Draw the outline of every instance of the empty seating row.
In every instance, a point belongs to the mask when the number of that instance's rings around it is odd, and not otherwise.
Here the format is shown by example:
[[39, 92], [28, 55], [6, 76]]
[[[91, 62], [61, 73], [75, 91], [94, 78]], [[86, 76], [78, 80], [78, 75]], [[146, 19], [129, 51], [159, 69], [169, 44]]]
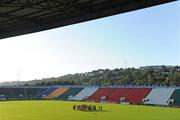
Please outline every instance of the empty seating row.
[[0, 87], [0, 100], [4, 100], [33, 99], [47, 99], [68, 100], [73, 100], [82, 101], [82, 100], [86, 101], [103, 102], [119, 103], [134, 104], [158, 105], [163, 106], [167, 106], [171, 105], [176, 106], [180, 106], [180, 89], [176, 88], [129, 88], [119, 87], [121, 88], [115, 87], [117, 88], [111, 87], [103, 87], [101, 88], [92, 86], [86, 87], [58, 86], [60, 87], [54, 86], [56, 87]]
[[61, 95], [67, 91], [69, 89], [66, 87], [62, 87], [58, 88], [48, 95], [43, 98], [44, 99], [53, 99]]
[[[24, 89], [25, 95], [25, 99], [33, 99], [37, 99], [36, 96], [37, 95], [42, 91], [46, 90], [46, 88], [26, 88]], [[26, 97], [27, 97], [28, 98], [26, 98]]]
[[126, 93], [124, 97], [125, 97], [124, 101], [123, 100], [121, 101], [126, 102], [133, 104], [143, 104], [143, 102], [144, 98], [148, 95], [151, 90], [150, 88], [129, 88], [128, 92]]
[[99, 88], [96, 92], [89, 97], [88, 98], [88, 99], [86, 100], [91, 101], [97, 102], [104, 101], [109, 97], [107, 96], [111, 95], [114, 90], [114, 88]]
[[172, 95], [169, 101], [172, 105], [176, 106], [180, 106], [180, 89], [176, 89]]
[[47, 96], [51, 93], [57, 89], [57, 87], [51, 87], [49, 88], [41, 94], [42, 98], [46, 97]]
[[175, 89], [173, 88], [155, 88], [151, 90], [151, 91], [144, 100], [144, 104], [155, 105], [159, 105], [166, 106], [168, 105], [168, 101], [172, 95]]
[[61, 95], [56, 98], [57, 99], [62, 100], [66, 100], [70, 99], [80, 92], [83, 88], [84, 87], [71, 87]]
[[36, 96], [40, 90], [43, 90], [44, 92], [45, 88], [28, 88], [24, 87], [26, 88], [21, 87], [17, 88], [16, 87], [10, 88], [11, 87], [3, 88], [5, 87], [1, 88], [0, 89], [0, 99], [7, 100], [11, 100], [26, 99], [37, 99]]
[[88, 97], [88, 101], [100, 102], [104, 102], [104, 101], [113, 103], [117, 103], [136, 104], [141, 104], [152, 105], [156, 105], [167, 106], [171, 104], [176, 105], [180, 104], [180, 97], [179, 99], [180, 94], [180, 90], [176, 90], [173, 88], [135, 88], [99, 88], [95, 93]]
[[124, 97], [128, 91], [130, 89], [126, 88], [114, 88], [114, 90], [111, 95], [107, 98], [107, 101], [114, 103], [120, 103], [120, 99]]
[[97, 92], [98, 87], [86, 87], [76, 95], [73, 97], [68, 99], [71, 100], [77, 100], [78, 101], [87, 99], [90, 95], [91, 96], [96, 90]]
[[103, 101], [115, 103], [124, 103], [139, 104], [143, 104], [143, 100], [148, 94], [151, 90], [150, 88], [101, 88], [99, 89], [92, 95], [88, 98], [89, 101], [93, 101], [98, 102]]

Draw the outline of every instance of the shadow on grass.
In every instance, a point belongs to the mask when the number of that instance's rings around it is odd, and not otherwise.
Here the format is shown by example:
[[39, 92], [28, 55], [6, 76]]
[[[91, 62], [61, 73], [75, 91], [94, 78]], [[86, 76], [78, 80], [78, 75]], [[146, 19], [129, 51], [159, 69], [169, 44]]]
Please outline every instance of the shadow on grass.
[[84, 112], [89, 112], [94, 113], [92, 112], [96, 113], [107, 112], [111, 112], [107, 110], [101, 110], [103, 111], [99, 110], [94, 111], [92, 110], [93, 111], [87, 110], [75, 110], [73, 111]]

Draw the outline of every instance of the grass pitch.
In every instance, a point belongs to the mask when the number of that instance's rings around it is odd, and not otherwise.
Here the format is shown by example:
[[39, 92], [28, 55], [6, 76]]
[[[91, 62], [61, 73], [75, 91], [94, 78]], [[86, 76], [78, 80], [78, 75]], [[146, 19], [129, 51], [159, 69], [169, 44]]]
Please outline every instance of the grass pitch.
[[[60, 101], [7, 101], [5, 102], [0, 102], [0, 120], [180, 120], [180, 109], [178, 108], [155, 107], [147, 106], [126, 105], [114, 104], [96, 103], [78, 102], [74, 102], [66, 101], [68, 102]], [[72, 110], [72, 106], [75, 104], [85, 104], [102, 105], [104, 110], [102, 111], [84, 111]]]

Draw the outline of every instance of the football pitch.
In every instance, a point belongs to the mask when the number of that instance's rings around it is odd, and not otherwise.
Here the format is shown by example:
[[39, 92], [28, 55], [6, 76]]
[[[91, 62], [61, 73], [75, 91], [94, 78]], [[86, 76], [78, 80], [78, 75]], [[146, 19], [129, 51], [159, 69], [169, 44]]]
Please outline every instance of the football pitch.
[[[149, 106], [126, 105], [115, 104], [99, 103], [78, 102], [64, 101], [6, 101], [4, 102], [0, 102], [0, 120], [180, 120], [180, 109], [178, 108], [155, 107]], [[79, 104], [94, 105], [99, 105], [103, 106], [103, 111], [83, 111], [73, 110], [72, 107], [74, 105], [81, 105]]]

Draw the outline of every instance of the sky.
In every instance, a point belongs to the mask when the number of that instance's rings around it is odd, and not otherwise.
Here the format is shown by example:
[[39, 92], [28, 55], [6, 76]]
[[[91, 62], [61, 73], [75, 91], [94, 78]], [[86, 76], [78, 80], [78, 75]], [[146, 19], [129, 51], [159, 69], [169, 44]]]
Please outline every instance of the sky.
[[180, 65], [180, 1], [170, 3], [148, 8], [126, 13], [103, 18], [91, 21], [67, 26], [41, 32], [0, 40], [0, 82], [11, 81], [20, 81], [38, 79], [50, 77], [57, 77], [62, 75], [86, 72], [98, 69], [111, 69], [129, 67], [133, 67], [137, 68], [141, 66], [158, 65]]

